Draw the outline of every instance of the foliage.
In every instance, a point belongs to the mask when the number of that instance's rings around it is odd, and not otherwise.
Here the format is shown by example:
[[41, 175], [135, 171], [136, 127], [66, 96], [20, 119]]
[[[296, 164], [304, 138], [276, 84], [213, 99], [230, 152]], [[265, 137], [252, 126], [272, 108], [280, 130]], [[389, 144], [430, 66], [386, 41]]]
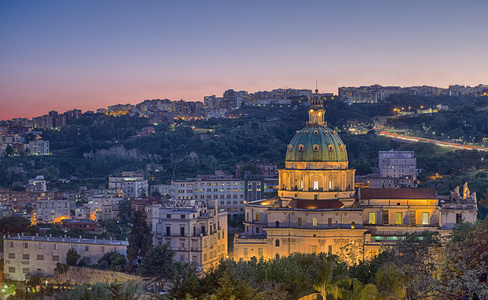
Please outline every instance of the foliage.
[[67, 299], [76, 300], [96, 300], [100, 299], [135, 300], [142, 299], [141, 296], [143, 292], [137, 283], [129, 281], [129, 282], [120, 283], [116, 282], [110, 284], [106, 283], [99, 283], [91, 285], [87, 284], [79, 285], [75, 285], [72, 289], [57, 291], [59, 292], [54, 293], [54, 300], [61, 300]]
[[66, 263], [71, 266], [72, 266], [76, 265], [78, 261], [81, 257], [81, 256], [75, 249], [71, 248], [70, 248], [67, 253], [66, 258]]
[[143, 211], [137, 211], [133, 213], [131, 218], [132, 228], [131, 233], [129, 239], [129, 244], [127, 250], [127, 257], [131, 265], [134, 261], [142, 259], [151, 248], [152, 244], [152, 234], [150, 228], [146, 222], [146, 218]]
[[125, 256], [124, 255], [117, 252], [108, 252], [103, 255], [98, 261], [98, 263], [102, 269], [109, 269], [113, 271], [123, 272], [124, 270], [124, 266], [127, 262], [127, 260]]
[[174, 268], [173, 259], [174, 253], [166, 243], [164, 245], [151, 248], [146, 254], [143, 258], [139, 270], [141, 275], [145, 277], [153, 277], [159, 280], [168, 279], [174, 276]]

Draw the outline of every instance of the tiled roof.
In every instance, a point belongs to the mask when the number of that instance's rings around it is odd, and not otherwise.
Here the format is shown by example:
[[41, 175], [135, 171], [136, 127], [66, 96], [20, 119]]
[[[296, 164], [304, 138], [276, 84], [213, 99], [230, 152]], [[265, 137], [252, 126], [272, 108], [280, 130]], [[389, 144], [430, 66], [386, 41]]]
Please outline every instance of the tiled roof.
[[361, 188], [359, 191], [359, 198], [362, 199], [436, 199], [436, 188], [401, 188], [397, 189], [375, 188]]

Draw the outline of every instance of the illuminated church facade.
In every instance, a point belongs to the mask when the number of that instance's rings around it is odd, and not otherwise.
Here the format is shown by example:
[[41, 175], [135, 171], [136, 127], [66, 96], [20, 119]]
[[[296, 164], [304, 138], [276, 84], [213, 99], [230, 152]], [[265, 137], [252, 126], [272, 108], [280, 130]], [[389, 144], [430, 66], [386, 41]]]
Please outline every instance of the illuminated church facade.
[[466, 184], [461, 195], [459, 188], [443, 198], [437, 195], [435, 189], [407, 188], [399, 189], [356, 189], [354, 180], [355, 170], [348, 167], [347, 149], [337, 132], [328, 127], [324, 119], [325, 113], [321, 100], [312, 98], [307, 125], [294, 136], [287, 147], [285, 168], [279, 171], [279, 189], [277, 197], [248, 203], [245, 207], [245, 230], [234, 241], [234, 258], [247, 260], [253, 257], [268, 259], [283, 257], [295, 252], [304, 253], [330, 253], [339, 255], [352, 262], [370, 258], [378, 253], [382, 246], [394, 243], [406, 233], [429, 231], [435, 231], [442, 235], [448, 234], [455, 224], [462, 221], [473, 222], [477, 220], [476, 193], [471, 194]]

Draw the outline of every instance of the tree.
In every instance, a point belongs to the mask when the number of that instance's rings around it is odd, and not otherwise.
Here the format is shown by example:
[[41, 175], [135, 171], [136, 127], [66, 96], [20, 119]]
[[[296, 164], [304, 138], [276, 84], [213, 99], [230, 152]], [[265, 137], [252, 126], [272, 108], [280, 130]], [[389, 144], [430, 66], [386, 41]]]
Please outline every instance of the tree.
[[172, 277], [175, 270], [173, 261], [174, 253], [166, 243], [162, 246], [158, 246], [150, 249], [147, 253], [143, 258], [141, 263], [140, 270], [141, 275], [147, 277], [154, 277], [160, 280], [168, 279]]
[[77, 253], [77, 251], [72, 248], [70, 248], [67, 253], [66, 259], [66, 263], [71, 266], [72, 266], [76, 265], [78, 261], [81, 257], [81, 255]]
[[126, 257], [122, 254], [115, 252], [109, 252], [105, 254], [98, 260], [98, 264], [104, 269], [109, 269], [115, 271], [119, 271], [119, 272], [123, 271], [123, 267], [126, 263], [127, 261]]
[[152, 234], [148, 225], [146, 222], [146, 217], [142, 211], [135, 211], [131, 218], [132, 228], [131, 233], [129, 239], [129, 244], [127, 250], [127, 257], [131, 265], [134, 261], [142, 259], [151, 248], [152, 246]]
[[9, 144], [6, 148], [5, 153], [6, 151], [7, 156], [9, 156], [13, 154], [14, 150], [12, 146], [10, 145]]

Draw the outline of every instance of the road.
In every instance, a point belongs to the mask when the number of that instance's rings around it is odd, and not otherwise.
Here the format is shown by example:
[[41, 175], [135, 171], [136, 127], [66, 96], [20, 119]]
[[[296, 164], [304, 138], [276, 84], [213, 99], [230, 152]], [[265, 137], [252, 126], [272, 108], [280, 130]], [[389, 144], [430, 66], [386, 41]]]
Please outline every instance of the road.
[[394, 133], [390, 133], [383, 131], [379, 133], [379, 135], [391, 138], [397, 140], [407, 142], [414, 142], [429, 143], [437, 145], [443, 147], [458, 149], [463, 150], [472, 150], [488, 152], [488, 147], [475, 146], [463, 145], [460, 144], [441, 141], [423, 138], [409, 136], [401, 135]]

